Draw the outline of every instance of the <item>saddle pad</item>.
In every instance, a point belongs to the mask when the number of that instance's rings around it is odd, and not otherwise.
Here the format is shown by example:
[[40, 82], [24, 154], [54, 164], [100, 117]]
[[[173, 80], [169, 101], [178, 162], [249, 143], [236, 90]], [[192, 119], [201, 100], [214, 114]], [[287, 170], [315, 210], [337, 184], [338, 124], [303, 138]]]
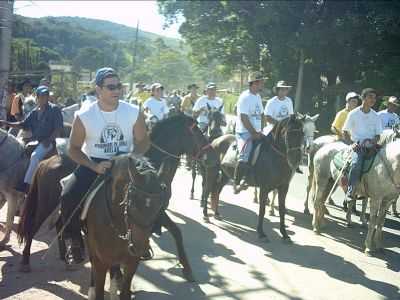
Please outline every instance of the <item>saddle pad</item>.
[[[345, 163], [348, 156], [351, 155], [351, 148], [345, 148], [340, 151], [334, 156], [333, 163], [335, 167], [337, 170], [341, 170], [343, 167]], [[362, 174], [368, 173], [369, 171], [372, 167], [376, 157], [377, 153], [378, 152], [374, 151], [373, 154], [367, 156], [364, 160], [362, 164]]]
[[[239, 153], [238, 150], [236, 141], [235, 143], [234, 141], [228, 149], [221, 163], [225, 166], [232, 167], [236, 167], [237, 162]], [[258, 143], [255, 147], [251, 152], [250, 157], [250, 162], [253, 167], [255, 165], [261, 150], [262, 143]]]

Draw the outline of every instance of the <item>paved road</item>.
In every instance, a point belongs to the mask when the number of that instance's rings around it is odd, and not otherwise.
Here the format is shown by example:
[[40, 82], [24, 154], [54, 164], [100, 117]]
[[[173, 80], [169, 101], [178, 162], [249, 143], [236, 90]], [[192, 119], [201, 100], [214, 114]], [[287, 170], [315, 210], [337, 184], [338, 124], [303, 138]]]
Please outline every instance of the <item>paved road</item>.
[[[151, 241], [155, 254], [154, 259], [141, 265], [133, 281], [137, 300], [192, 299], [232, 299], [236, 300], [271, 299], [307, 299], [312, 300], [355, 299], [399, 299], [400, 272], [400, 220], [389, 218], [386, 224], [385, 235], [386, 255], [381, 257], [366, 257], [362, 251], [362, 244], [367, 231], [359, 226], [349, 229], [345, 227], [344, 215], [338, 207], [328, 206], [332, 215], [321, 237], [314, 234], [311, 229], [311, 219], [301, 213], [303, 200], [305, 196], [305, 176], [296, 175], [293, 180], [287, 201], [288, 212], [287, 223], [294, 242], [292, 245], [283, 244], [280, 239], [278, 217], [265, 217], [265, 229], [272, 242], [263, 244], [257, 240], [254, 228], [257, 220], [257, 204], [252, 203], [252, 195], [250, 191], [234, 196], [231, 187], [227, 186], [222, 193], [221, 212], [225, 218], [221, 221], [212, 219], [210, 224], [203, 224], [198, 200], [189, 200], [190, 176], [186, 170], [180, 169], [174, 182], [170, 214], [183, 231], [184, 241], [196, 278], [196, 283], [186, 283], [181, 274], [181, 268], [177, 264], [175, 247], [171, 236], [166, 232]], [[41, 232], [33, 244], [32, 273], [28, 274], [17, 273], [22, 249], [18, 246], [14, 234], [11, 247], [0, 253], [0, 299], [86, 299], [89, 276], [89, 262], [78, 272], [66, 272], [63, 265], [57, 258], [55, 249], [51, 249], [46, 262], [40, 259], [54, 233]], [[340, 203], [341, 196], [339, 192], [334, 196], [335, 202]], [[5, 220], [5, 208], [1, 212], [1, 221]], [[198, 187], [195, 195], [201, 195]]]

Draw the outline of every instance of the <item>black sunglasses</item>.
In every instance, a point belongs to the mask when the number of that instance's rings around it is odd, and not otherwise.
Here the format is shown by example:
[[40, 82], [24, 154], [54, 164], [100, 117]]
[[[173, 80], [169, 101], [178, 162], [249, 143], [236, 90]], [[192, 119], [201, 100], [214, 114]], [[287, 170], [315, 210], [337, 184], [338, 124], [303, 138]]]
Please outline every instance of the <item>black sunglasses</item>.
[[122, 88], [122, 84], [120, 83], [115, 85], [113, 84], [103, 85], [104, 88], [105, 86], [108, 90], [112, 91], [117, 90], [121, 90]]

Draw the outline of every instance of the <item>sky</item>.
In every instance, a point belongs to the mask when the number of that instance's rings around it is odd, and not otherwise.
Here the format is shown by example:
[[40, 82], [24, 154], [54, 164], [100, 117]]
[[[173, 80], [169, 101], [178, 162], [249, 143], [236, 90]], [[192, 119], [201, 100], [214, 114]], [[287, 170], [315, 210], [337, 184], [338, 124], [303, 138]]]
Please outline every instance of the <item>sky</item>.
[[105, 20], [133, 27], [136, 27], [138, 20], [140, 29], [146, 31], [159, 34], [165, 36], [179, 38], [178, 30], [179, 26], [175, 24], [167, 29], [163, 29], [164, 18], [158, 12], [158, 7], [156, 1], [62, 1], [58, 0], [36, 1], [21, 1], [17, 0], [14, 5], [15, 13], [23, 16], [35, 18], [49, 16], [75, 16]]

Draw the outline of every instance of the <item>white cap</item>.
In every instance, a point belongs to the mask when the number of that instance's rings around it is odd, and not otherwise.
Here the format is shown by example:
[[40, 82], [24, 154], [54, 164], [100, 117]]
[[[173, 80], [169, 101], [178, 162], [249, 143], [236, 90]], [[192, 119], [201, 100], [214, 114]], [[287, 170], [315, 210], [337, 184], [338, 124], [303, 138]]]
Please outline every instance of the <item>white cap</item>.
[[346, 98], [346, 102], [353, 98], [357, 98], [360, 99], [360, 97], [357, 93], [353, 92], [349, 92], [348, 94], [347, 92]]

